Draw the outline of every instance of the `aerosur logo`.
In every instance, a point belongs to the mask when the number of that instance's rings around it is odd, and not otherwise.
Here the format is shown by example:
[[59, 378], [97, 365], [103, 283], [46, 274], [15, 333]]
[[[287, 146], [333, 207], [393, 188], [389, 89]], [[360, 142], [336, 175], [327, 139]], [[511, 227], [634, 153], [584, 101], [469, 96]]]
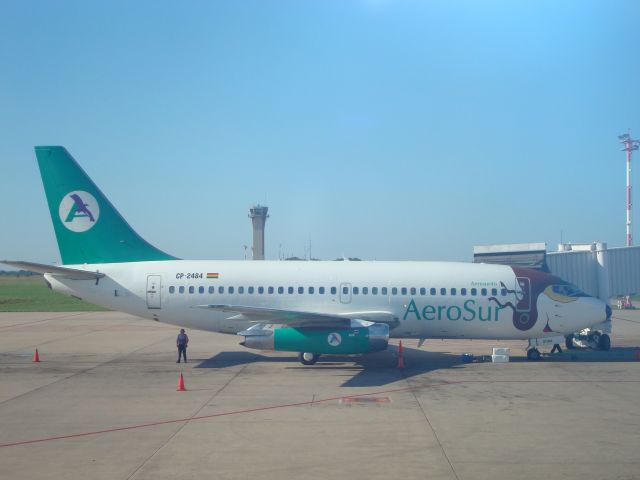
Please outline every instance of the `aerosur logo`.
[[342, 340], [340, 334], [336, 332], [335, 332], [328, 334], [327, 340], [329, 345], [335, 347], [339, 346], [340, 345]]
[[67, 194], [62, 200], [59, 207], [59, 216], [62, 223], [66, 228], [74, 232], [84, 232], [92, 228], [98, 221], [100, 211], [98, 201], [90, 194], [83, 191], [74, 191]]

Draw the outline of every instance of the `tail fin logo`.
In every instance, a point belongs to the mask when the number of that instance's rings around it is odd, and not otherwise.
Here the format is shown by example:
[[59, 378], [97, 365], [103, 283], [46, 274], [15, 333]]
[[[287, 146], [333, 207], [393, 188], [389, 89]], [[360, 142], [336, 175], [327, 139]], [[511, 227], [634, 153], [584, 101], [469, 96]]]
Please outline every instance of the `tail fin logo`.
[[64, 196], [59, 207], [59, 216], [62, 223], [66, 228], [74, 232], [84, 232], [92, 228], [98, 221], [100, 211], [98, 203], [94, 196], [89, 193], [82, 191], [73, 191]]

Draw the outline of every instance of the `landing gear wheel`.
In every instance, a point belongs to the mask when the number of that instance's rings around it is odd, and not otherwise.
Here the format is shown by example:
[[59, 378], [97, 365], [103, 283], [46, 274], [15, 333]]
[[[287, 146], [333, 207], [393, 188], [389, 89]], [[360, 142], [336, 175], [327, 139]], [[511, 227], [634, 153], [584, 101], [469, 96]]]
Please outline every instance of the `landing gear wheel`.
[[600, 337], [598, 344], [598, 348], [601, 350], [606, 351], [610, 350], [611, 346], [611, 342], [610, 338], [608, 334], [602, 334]]
[[305, 352], [299, 352], [298, 357], [299, 361], [304, 365], [314, 365], [318, 360], [320, 356], [320, 354]]
[[527, 351], [527, 359], [531, 361], [536, 361], [540, 360], [541, 356], [540, 352], [536, 349], [532, 348]]
[[567, 349], [571, 350], [575, 348], [573, 341], [574, 339], [574, 335], [572, 334], [565, 336], [565, 345]]

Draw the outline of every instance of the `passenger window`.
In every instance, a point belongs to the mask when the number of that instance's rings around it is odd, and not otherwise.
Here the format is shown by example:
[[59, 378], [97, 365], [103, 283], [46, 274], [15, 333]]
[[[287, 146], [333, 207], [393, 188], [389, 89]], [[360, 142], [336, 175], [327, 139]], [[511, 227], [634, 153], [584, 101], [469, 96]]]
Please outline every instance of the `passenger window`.
[[314, 294], [315, 290], [314, 287], [308, 287], [308, 293], [310, 294]]
[[336, 287], [331, 287], [331, 294], [335, 295], [337, 292], [337, 291]]
[[294, 292], [294, 288], [292, 287], [288, 287], [288, 294], [293, 294]]
[[180, 286], [179, 289], [179, 293], [182, 294], [185, 292], [185, 288], [184, 286]]
[[467, 294], [467, 289], [465, 288], [461, 288], [460, 293], [462, 296], [466, 296]]
[[260, 286], [259, 288], [258, 286], [258, 294], [264, 294], [264, 287]]
[[319, 287], [319, 294], [325, 294], [325, 287]]
[[349, 293], [349, 290], [347, 286], [344, 286], [342, 289], [342, 293], [346, 295], [347, 294]]
[[473, 296], [477, 296], [477, 289], [475, 288], [471, 288], [471, 295]]
[[446, 292], [446, 288], [441, 288], [440, 291], [440, 295], [445, 296], [446, 296], [447, 290]]
[[378, 287], [372, 287], [372, 295], [377, 295], [378, 293]]
[[211, 286], [208, 289], [208, 293], [210, 294], [214, 294], [215, 292], [215, 287]]
[[353, 294], [356, 295], [359, 293], [359, 287], [353, 287]]
[[199, 289], [199, 294], [204, 294], [205, 290], [203, 286], [200, 286]]
[[435, 296], [436, 294], [436, 288], [431, 288], [430, 291], [430, 295]]
[[492, 296], [497, 296], [498, 291], [497, 290], [496, 288], [492, 288], [491, 292]]
[[382, 287], [381, 290], [381, 294], [383, 295], [387, 295], [388, 293], [388, 288], [386, 287]]
[[280, 286], [279, 288], [278, 286], [278, 294], [283, 294], [284, 292], [284, 287]]
[[426, 288], [420, 288], [420, 295], [424, 296], [425, 294], [426, 296]]
[[273, 294], [274, 292], [274, 288], [275, 287], [272, 286], [268, 287], [268, 292], [269, 294]]
[[233, 294], [234, 292], [234, 288], [235, 287], [232, 286], [228, 287], [228, 292], [229, 294]]
[[486, 296], [487, 294], [487, 290], [486, 288], [482, 288], [481, 290], [481, 294], [482, 296]]
[[363, 295], [367, 295], [368, 293], [368, 287], [363, 287], [362, 289], [362, 293]]
[[220, 294], [224, 294], [224, 287], [222, 286], [221, 285], [218, 289], [218, 293]]
[[169, 289], [169, 293], [172, 294], [175, 292], [175, 288], [174, 286], [170, 286]]
[[410, 294], [412, 295], [416, 295], [416, 288], [412, 287], [410, 290]]
[[402, 289], [401, 287], [401, 291], [402, 295], [407, 295], [407, 288], [403, 287]]
[[298, 287], [298, 294], [304, 294], [304, 287]]
[[190, 286], [189, 289], [189, 294], [191, 294], [195, 293], [195, 290], [194, 286]]
[[238, 288], [238, 293], [240, 294], [244, 294], [244, 288], [245, 287], [241, 286], [239, 287]]
[[502, 288], [501, 291], [501, 296], [506, 296], [507, 294], [507, 290], [504, 288]]
[[455, 296], [457, 293], [457, 289], [455, 288], [451, 288], [450, 290], [450, 294], [453, 296]]
[[252, 286], [248, 287], [248, 294], [254, 294], [254, 288], [255, 287]]
[[397, 295], [398, 291], [399, 290], [395, 287], [393, 287], [392, 290], [392, 295]]

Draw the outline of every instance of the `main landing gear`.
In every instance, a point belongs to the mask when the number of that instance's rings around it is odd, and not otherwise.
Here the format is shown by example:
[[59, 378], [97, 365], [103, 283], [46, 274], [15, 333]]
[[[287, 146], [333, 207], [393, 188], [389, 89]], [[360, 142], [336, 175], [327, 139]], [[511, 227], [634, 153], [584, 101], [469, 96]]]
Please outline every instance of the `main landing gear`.
[[298, 357], [299, 361], [304, 365], [314, 365], [318, 360], [321, 354], [305, 352], [299, 352]]

